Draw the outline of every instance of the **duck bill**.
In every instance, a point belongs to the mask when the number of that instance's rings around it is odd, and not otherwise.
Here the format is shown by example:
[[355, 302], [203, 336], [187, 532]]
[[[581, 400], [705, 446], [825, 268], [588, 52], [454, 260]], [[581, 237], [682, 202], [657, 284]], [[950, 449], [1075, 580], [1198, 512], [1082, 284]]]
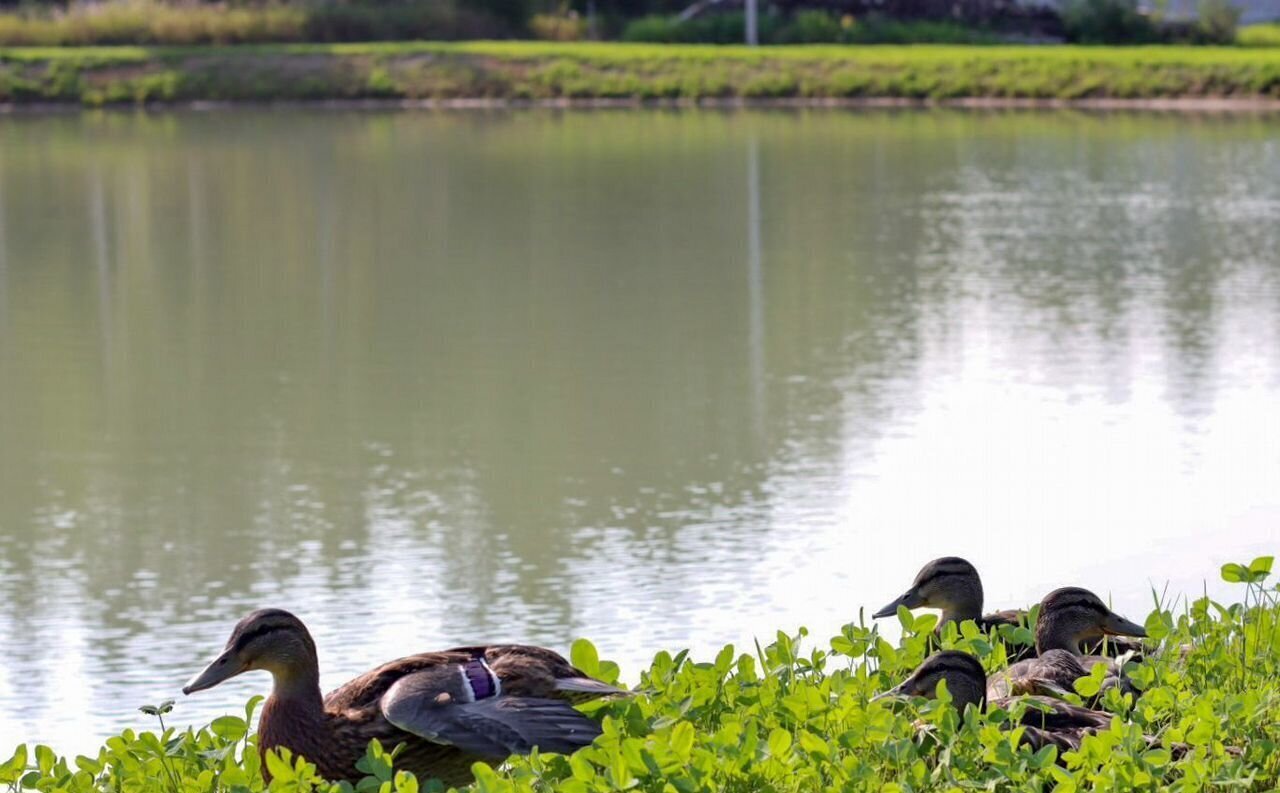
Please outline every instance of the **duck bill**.
[[899, 606], [904, 606], [909, 609], [917, 608], [923, 605], [922, 599], [914, 589], [909, 591], [877, 611], [871, 616], [875, 619], [890, 617], [896, 615]]
[[1105, 636], [1128, 636], [1145, 638], [1147, 633], [1144, 627], [1111, 612], [1105, 618], [1101, 627]]
[[904, 696], [903, 688], [905, 683], [894, 688], [876, 695], [872, 697], [869, 701], [874, 702], [900, 698]]
[[244, 667], [234, 658], [232, 653], [229, 649], [212, 662], [202, 671], [191, 679], [183, 688], [183, 693], [187, 695], [214, 687], [220, 683], [245, 671]]

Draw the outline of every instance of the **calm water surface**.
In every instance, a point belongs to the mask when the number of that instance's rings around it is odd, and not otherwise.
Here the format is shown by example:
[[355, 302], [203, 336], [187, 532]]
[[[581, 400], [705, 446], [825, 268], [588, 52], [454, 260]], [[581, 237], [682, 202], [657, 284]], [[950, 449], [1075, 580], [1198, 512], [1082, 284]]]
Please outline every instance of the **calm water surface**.
[[1149, 609], [1151, 585], [1195, 594], [1220, 563], [1280, 547], [1280, 118], [1136, 115], [907, 113], [355, 113], [297, 111], [7, 117], [0, 121], [0, 731], [0, 748], [31, 739], [82, 752], [114, 730], [148, 723], [135, 706], [178, 695], [180, 723], [232, 712], [268, 682], [256, 674], [187, 700], [177, 688], [220, 647], [235, 618], [263, 604], [293, 608], [314, 628], [326, 686], [399, 654], [485, 640], [525, 640], [562, 648], [586, 634], [632, 678], [657, 648], [710, 649], [806, 623], [821, 638], [900, 593], [922, 561], [940, 554], [966, 554], [984, 571], [991, 606], [1023, 604], [1067, 582], [1089, 586], [1140, 618]]

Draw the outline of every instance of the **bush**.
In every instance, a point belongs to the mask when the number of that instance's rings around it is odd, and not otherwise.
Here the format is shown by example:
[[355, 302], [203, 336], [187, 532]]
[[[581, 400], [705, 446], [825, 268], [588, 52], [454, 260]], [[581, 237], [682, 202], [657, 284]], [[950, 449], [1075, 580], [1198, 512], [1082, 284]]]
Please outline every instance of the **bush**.
[[536, 39], [554, 41], [578, 41], [586, 37], [586, 20], [573, 11], [562, 14], [537, 14], [532, 17], [529, 23], [530, 30]]
[[[622, 40], [632, 42], [675, 43], [742, 44], [745, 38], [745, 15], [739, 12], [709, 14], [680, 22], [674, 17], [652, 15], [634, 20], [626, 26], [622, 34]], [[758, 19], [758, 31], [761, 42], [773, 42], [784, 23], [783, 18], [773, 14], [762, 14]]]
[[1200, 0], [1198, 6], [1197, 29], [1204, 41], [1217, 44], [1230, 44], [1235, 42], [1241, 9], [1233, 5], [1227, 0]]
[[1280, 47], [1280, 23], [1270, 23], [1266, 24], [1258, 24], [1246, 26], [1240, 29], [1237, 34], [1237, 43], [1243, 46], [1256, 47]]
[[75, 3], [64, 10], [27, 10], [0, 14], [0, 46], [73, 46], [115, 44], [166, 44], [179, 45], [319, 41], [352, 41], [418, 39], [448, 39], [492, 37], [506, 32], [492, 19], [456, 9], [432, 0], [414, 0], [387, 4], [322, 2], [315, 4], [240, 6], [220, 4], [172, 5], [144, 0]]
[[1136, 0], [1070, 0], [1063, 9], [1063, 23], [1068, 40], [1076, 43], [1109, 44], [1149, 43], [1158, 40], [1157, 30], [1150, 19], [1138, 11]]
[[844, 27], [843, 42], [862, 44], [998, 44], [1004, 39], [993, 31], [968, 26], [949, 21], [917, 20], [900, 20], [878, 15], [873, 15], [852, 21]]
[[815, 43], [834, 43], [842, 41], [844, 31], [839, 21], [826, 11], [810, 9], [798, 12], [791, 20], [778, 31], [775, 43], [794, 43], [798, 44]]

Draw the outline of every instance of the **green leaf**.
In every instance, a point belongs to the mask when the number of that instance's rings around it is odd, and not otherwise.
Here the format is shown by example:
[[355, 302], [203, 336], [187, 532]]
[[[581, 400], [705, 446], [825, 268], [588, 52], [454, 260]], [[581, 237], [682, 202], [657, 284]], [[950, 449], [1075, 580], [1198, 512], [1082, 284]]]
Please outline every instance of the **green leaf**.
[[1227, 563], [1222, 566], [1221, 571], [1221, 576], [1224, 581], [1231, 583], [1238, 583], [1244, 581], [1248, 574], [1246, 569], [1241, 565], [1233, 563]]
[[831, 748], [828, 743], [818, 736], [806, 730], [802, 730], [799, 735], [799, 743], [801, 747], [806, 753], [824, 758], [830, 756]]
[[288, 750], [282, 750], [278, 751], [273, 749], [267, 752], [265, 758], [268, 771], [275, 782], [284, 783], [294, 779], [296, 775], [294, 768], [282, 755], [286, 754]]
[[400, 771], [395, 774], [394, 785], [396, 793], [418, 793], [419, 789], [419, 784], [417, 779], [413, 774], [406, 771]]
[[898, 605], [897, 616], [902, 628], [904, 632], [908, 632], [912, 631], [915, 621], [915, 619], [911, 611], [902, 605]]
[[213, 720], [210, 725], [210, 731], [226, 741], [235, 742], [243, 738], [248, 733], [248, 727], [244, 720], [235, 716], [223, 716]]
[[0, 766], [0, 784], [11, 785], [20, 779], [26, 769], [28, 758], [28, 752], [26, 744], [19, 744], [9, 760]]
[[57, 761], [56, 753], [49, 747], [45, 745], [37, 745], [35, 751], [36, 765], [42, 775], [49, 775]]
[[682, 760], [686, 762], [689, 758], [695, 741], [695, 732], [693, 727], [688, 721], [680, 721], [672, 728], [668, 743], [670, 749]]
[[571, 648], [571, 663], [589, 677], [595, 677], [599, 671], [599, 658], [597, 650], [591, 642], [583, 637], [573, 641]]
[[767, 741], [767, 745], [770, 753], [774, 758], [784, 759], [788, 756], [793, 741], [792, 736], [789, 732], [781, 728], [774, 728], [770, 733]]
[[1263, 556], [1254, 559], [1249, 566], [1249, 572], [1255, 575], [1261, 575], [1265, 577], [1271, 573], [1274, 560], [1274, 556]]
[[915, 619], [913, 625], [913, 629], [916, 633], [923, 634], [927, 634], [933, 632], [939, 620], [939, 614], [926, 613]]

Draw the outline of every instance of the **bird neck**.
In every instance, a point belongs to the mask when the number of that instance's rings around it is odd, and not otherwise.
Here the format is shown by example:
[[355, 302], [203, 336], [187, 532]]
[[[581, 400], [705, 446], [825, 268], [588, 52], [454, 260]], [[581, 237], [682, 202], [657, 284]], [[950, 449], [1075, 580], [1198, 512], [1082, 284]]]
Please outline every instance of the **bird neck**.
[[1050, 614], [1041, 613], [1036, 628], [1036, 647], [1038, 655], [1042, 655], [1051, 650], [1063, 650], [1075, 655], [1081, 654], [1079, 638], [1068, 626]]
[[943, 626], [949, 622], [954, 622], [958, 624], [966, 620], [972, 620], [980, 623], [982, 615], [982, 605], [981, 600], [963, 599], [948, 603], [942, 610], [939, 626]]
[[328, 736], [325, 712], [317, 674], [292, 677], [276, 674], [272, 692], [264, 704], [259, 723], [259, 751], [262, 757], [262, 773], [265, 781], [270, 782], [271, 776], [266, 765], [266, 755], [269, 750], [287, 748], [295, 757], [302, 756], [314, 762], [327, 756], [324, 751]]
[[272, 670], [273, 680], [273, 689], [268, 701], [268, 705], [273, 701], [293, 715], [309, 714], [318, 717], [324, 714], [323, 698], [319, 683], [318, 666], [314, 663], [299, 664]]

